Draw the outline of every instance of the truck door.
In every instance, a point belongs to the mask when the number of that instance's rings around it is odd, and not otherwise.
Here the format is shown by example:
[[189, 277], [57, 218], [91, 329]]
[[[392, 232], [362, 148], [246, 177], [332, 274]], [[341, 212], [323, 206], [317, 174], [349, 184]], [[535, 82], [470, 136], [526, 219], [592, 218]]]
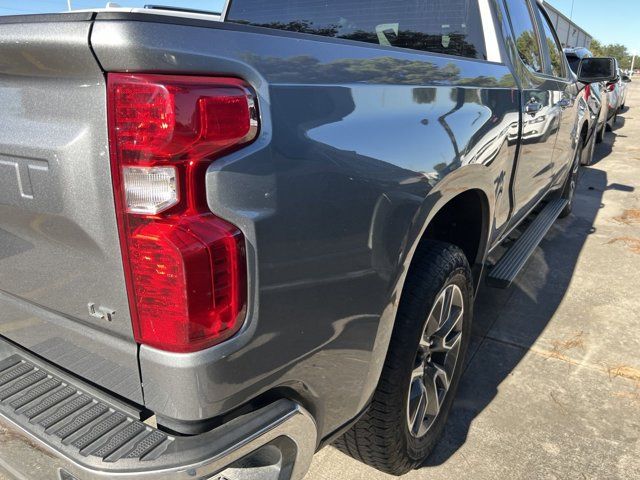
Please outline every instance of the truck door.
[[[542, 46], [546, 64], [545, 71], [549, 77], [548, 85], [553, 89], [555, 97], [559, 99], [557, 104], [560, 108], [560, 122], [553, 155], [553, 174], [550, 185], [554, 186], [562, 183], [566, 177], [567, 170], [571, 167], [576, 146], [575, 142], [579, 139], [580, 132], [579, 128], [581, 124], [579, 120], [591, 114], [588, 103], [581, 106], [576, 102], [578, 90], [574, 79], [570, 71], [556, 35], [543, 8], [537, 5], [538, 22], [541, 27]], [[577, 112], [580, 107], [583, 112]]]
[[535, 21], [536, 14], [528, 0], [506, 0], [506, 6], [518, 58], [514, 59], [514, 67], [520, 79], [522, 91], [521, 105], [522, 117], [520, 139], [520, 147], [512, 193], [514, 209], [511, 222], [517, 222], [534, 206], [546, 192], [554, 177], [554, 150], [562, 115], [562, 93], [558, 90], [557, 83], [545, 71], [546, 66], [542, 48], [541, 37]]

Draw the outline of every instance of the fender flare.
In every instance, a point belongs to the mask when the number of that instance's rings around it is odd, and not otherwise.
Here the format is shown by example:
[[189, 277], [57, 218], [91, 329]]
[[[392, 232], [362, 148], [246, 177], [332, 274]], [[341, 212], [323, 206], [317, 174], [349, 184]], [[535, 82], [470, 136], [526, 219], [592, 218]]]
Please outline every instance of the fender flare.
[[377, 385], [379, 377], [388, 349], [391, 337], [396, 321], [398, 308], [409, 269], [418, 246], [433, 219], [442, 208], [460, 194], [473, 190], [479, 190], [483, 194], [486, 204], [483, 209], [483, 227], [477, 261], [484, 262], [488, 249], [488, 242], [493, 226], [492, 221], [496, 198], [495, 191], [495, 173], [485, 166], [479, 164], [465, 165], [450, 173], [435, 185], [423, 200], [412, 220], [411, 226], [404, 240], [404, 244], [396, 270], [394, 282], [389, 297], [389, 301], [381, 316], [372, 356], [376, 360], [369, 370], [369, 375], [366, 383], [373, 388]]
[[[413, 259], [416, 249], [432, 221], [441, 210], [456, 197], [466, 192], [473, 191], [479, 191], [484, 198], [481, 246], [476, 259], [476, 263], [484, 261], [486, 255], [487, 245], [493, 226], [491, 220], [494, 214], [496, 201], [496, 194], [495, 173], [490, 171], [485, 165], [472, 164], [460, 168], [452, 172], [434, 186], [422, 203], [413, 220], [412, 226], [407, 235], [403, 257], [403, 271], [406, 273]], [[403, 277], [401, 282], [403, 287], [405, 278]]]

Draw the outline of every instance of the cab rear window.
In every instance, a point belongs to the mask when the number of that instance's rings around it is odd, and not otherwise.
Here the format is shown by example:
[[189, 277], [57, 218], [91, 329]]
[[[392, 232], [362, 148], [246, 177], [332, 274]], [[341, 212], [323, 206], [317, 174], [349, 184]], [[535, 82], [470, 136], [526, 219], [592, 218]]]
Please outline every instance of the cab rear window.
[[232, 0], [226, 21], [264, 27], [397, 47], [482, 59], [486, 59], [486, 50], [477, 0]]

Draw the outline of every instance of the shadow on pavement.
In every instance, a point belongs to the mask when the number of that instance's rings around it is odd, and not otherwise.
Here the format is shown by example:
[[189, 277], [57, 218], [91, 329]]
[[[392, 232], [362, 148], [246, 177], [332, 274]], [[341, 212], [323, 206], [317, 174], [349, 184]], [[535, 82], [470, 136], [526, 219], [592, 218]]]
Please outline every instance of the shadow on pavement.
[[[549, 233], [514, 284], [508, 290], [497, 290], [482, 284], [477, 298], [472, 341], [468, 356], [466, 369], [443, 436], [433, 453], [424, 463], [423, 467], [442, 465], [465, 443], [472, 422], [494, 399], [502, 382], [508, 378], [550, 322], [563, 299], [573, 276], [576, 264], [588, 236], [595, 232], [594, 221], [602, 206], [602, 195], [607, 190], [614, 189], [625, 192], [633, 192], [635, 188], [620, 184], [608, 184], [606, 172], [598, 168], [595, 161], [593, 166], [583, 169], [573, 213], [568, 218], [559, 220]], [[598, 162], [609, 154], [615, 141], [618, 129], [625, 125], [620, 119], [613, 133], [608, 133], [604, 143], [597, 145], [595, 155]]]
[[612, 153], [614, 145], [618, 136], [622, 136], [618, 131], [623, 128], [626, 122], [625, 118], [622, 114], [628, 111], [630, 107], [626, 107], [625, 111], [620, 113], [618, 116], [618, 120], [614, 126], [612, 131], [607, 131], [601, 144], [596, 145], [591, 166], [595, 165]]

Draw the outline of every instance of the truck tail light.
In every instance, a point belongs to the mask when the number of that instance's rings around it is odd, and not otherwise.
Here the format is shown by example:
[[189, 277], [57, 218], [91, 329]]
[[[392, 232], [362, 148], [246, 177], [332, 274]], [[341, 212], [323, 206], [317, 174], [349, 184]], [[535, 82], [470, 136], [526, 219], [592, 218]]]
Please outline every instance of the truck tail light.
[[196, 351], [221, 342], [236, 333], [242, 325], [246, 309], [246, 269], [244, 237], [237, 227], [213, 215], [206, 206], [205, 173], [211, 161], [252, 141], [257, 136], [258, 120], [253, 92], [241, 81], [233, 78], [109, 73], [108, 78], [108, 118], [112, 174], [120, 239], [134, 334], [138, 342], [161, 349], [178, 352]]
[[590, 98], [591, 94], [591, 86], [587, 84], [585, 88], [585, 99], [587, 102]]

